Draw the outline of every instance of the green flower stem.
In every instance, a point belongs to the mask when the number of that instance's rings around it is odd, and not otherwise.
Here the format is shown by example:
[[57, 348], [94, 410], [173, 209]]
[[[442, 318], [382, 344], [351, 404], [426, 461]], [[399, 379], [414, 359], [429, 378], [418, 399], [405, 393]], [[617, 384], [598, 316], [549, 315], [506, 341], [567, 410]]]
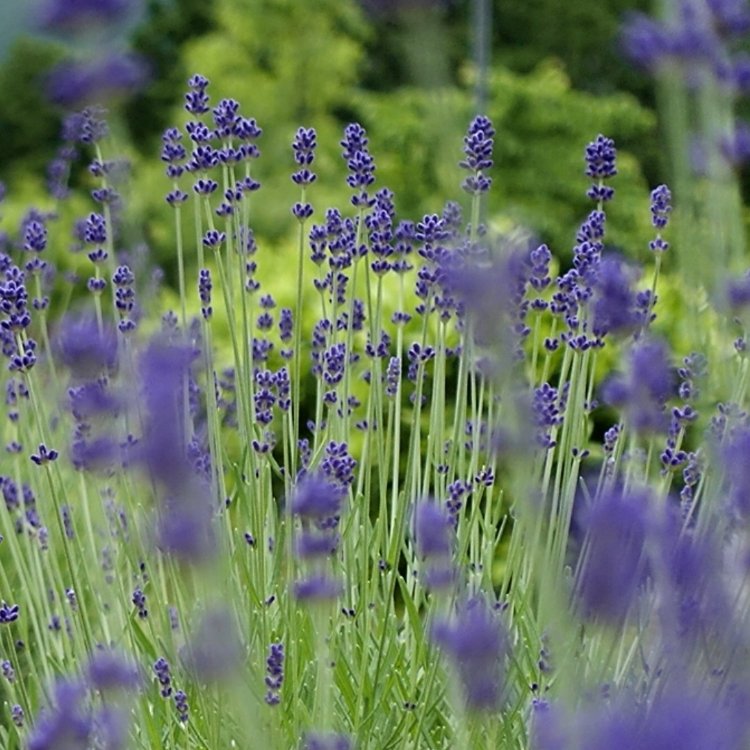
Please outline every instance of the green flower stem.
[[[177, 252], [178, 268], [178, 286], [180, 299], [181, 321], [182, 330], [187, 332], [187, 315], [186, 308], [187, 304], [185, 274], [184, 257], [184, 244], [182, 228], [182, 211], [181, 206], [178, 202], [174, 207], [174, 219], [175, 243]], [[173, 189], [177, 191], [178, 187], [176, 179], [173, 183]]]
[[[301, 384], [302, 334], [303, 301], [305, 249], [306, 245], [306, 223], [303, 219], [298, 221], [297, 252], [297, 273], [295, 303], [293, 323], [293, 340], [294, 344], [291, 376], [292, 380], [292, 423], [290, 453], [290, 472], [293, 477], [297, 475], [298, 468], [298, 451], [297, 440], [301, 434], [300, 415]], [[306, 204], [306, 186], [302, 184], [300, 194], [300, 203]]]
[[[46, 363], [49, 367], [55, 392], [59, 392], [59, 382], [50, 341], [47, 320], [47, 309], [39, 310], [38, 316], [39, 326], [41, 330], [44, 347], [47, 356]], [[37, 299], [43, 299], [43, 292], [41, 284], [41, 276], [38, 272], [33, 274]]]

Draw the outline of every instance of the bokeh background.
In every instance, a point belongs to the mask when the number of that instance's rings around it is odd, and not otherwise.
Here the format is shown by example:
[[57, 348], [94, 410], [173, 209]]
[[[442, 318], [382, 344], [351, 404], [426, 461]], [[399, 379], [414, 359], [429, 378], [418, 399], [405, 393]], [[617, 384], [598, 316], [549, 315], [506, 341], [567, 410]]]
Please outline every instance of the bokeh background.
[[[487, 206], [486, 221], [502, 231], [521, 225], [530, 229], [566, 263], [578, 223], [588, 209], [582, 156], [584, 145], [602, 131], [618, 145], [617, 197], [610, 212], [608, 241], [633, 260], [647, 261], [650, 233], [648, 190], [667, 178], [652, 82], [623, 56], [620, 26], [629, 12], [650, 10], [648, 0], [361, 0], [105, 0], [122, 9], [116, 20], [62, 28], [45, 17], [46, 1], [0, 4], [0, 176], [9, 188], [5, 214], [20, 217], [30, 204], [58, 213], [64, 227], [91, 209], [74, 198], [63, 205], [45, 196], [45, 174], [60, 145], [61, 123], [66, 113], [101, 99], [110, 111], [113, 137], [108, 158], [124, 156], [131, 164], [121, 246], [146, 248], [149, 262], [162, 269], [168, 287], [175, 277], [172, 216], [162, 198], [169, 188], [159, 157], [163, 129], [186, 121], [182, 106], [186, 78], [198, 71], [210, 79], [212, 100], [228, 96], [240, 100], [243, 114], [256, 118], [264, 131], [256, 175], [262, 182], [252, 223], [260, 245], [279, 249], [290, 241], [295, 228], [288, 211], [297, 194], [287, 175], [292, 171], [291, 138], [299, 125], [318, 129], [320, 179], [310, 197], [320, 215], [328, 205], [345, 205], [348, 199], [339, 142], [344, 124], [356, 120], [366, 127], [377, 166], [377, 185], [392, 188], [400, 216], [413, 219], [440, 210], [446, 199], [459, 198], [461, 139], [470, 118], [480, 110], [492, 117], [497, 131], [493, 188]], [[55, 260], [60, 270], [76, 263], [60, 242]], [[73, 171], [71, 184], [85, 183], [86, 175]]]

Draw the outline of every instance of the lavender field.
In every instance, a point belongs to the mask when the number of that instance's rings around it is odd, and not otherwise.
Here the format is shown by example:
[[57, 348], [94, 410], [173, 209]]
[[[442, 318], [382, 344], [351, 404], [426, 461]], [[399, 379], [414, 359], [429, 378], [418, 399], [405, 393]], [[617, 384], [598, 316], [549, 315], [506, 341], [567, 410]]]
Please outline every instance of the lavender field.
[[[646, 185], [630, 151], [596, 129], [576, 143], [565, 185], [582, 208], [563, 248], [548, 242], [567, 213], [522, 222], [492, 202], [510, 137], [491, 115], [494, 78], [476, 62], [474, 104], [434, 181], [455, 175], [451, 196], [429, 195], [416, 172], [411, 200], [379, 179], [381, 160], [394, 176], [415, 154], [375, 152], [369, 128], [353, 120], [332, 128], [333, 116], [296, 122], [280, 153], [264, 146], [274, 131], [244, 100], [213, 94], [227, 85], [195, 69], [153, 152], [142, 159], [124, 137], [122, 99], [146, 84], [147, 67], [135, 57], [55, 69], [45, 85], [65, 111], [53, 158], [37, 175], [0, 175], [0, 337], [4, 392], [0, 415], [0, 741], [1, 750], [131, 750], [508, 748], [522, 750], [740, 750], [750, 747], [750, 442], [748, 334], [750, 294], [741, 167], [750, 155], [750, 128], [740, 116], [750, 82], [750, 8], [741, 0], [672, 0], [659, 17], [625, 16], [618, 37], [633, 66], [653, 76], [659, 107], [658, 139], [669, 181]], [[74, 40], [125, 21], [129, 1], [40, 3], [39, 25]], [[541, 188], [559, 164], [528, 164]], [[424, 214], [403, 212], [417, 197], [436, 201]], [[635, 106], [606, 98], [613, 119]]]

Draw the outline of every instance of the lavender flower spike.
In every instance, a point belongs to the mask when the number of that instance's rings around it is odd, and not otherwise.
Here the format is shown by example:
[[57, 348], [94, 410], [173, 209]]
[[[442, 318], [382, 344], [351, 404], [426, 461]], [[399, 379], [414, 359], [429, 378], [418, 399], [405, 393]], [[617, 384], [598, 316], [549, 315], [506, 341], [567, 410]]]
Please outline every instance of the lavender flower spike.
[[265, 681], [267, 692], [265, 700], [268, 705], [277, 705], [280, 701], [280, 692], [284, 678], [284, 648], [283, 643], [279, 642], [270, 644], [269, 653], [266, 662], [266, 670], [267, 674]]
[[651, 204], [650, 209], [652, 216], [652, 224], [656, 228], [657, 232], [656, 238], [649, 243], [649, 248], [654, 252], [659, 253], [664, 252], [669, 249], [669, 245], [661, 236], [661, 230], [665, 228], [669, 220], [669, 216], [672, 210], [671, 201], [672, 196], [669, 189], [665, 184], [660, 185], [651, 192]]
[[599, 134], [595, 140], [587, 145], [585, 151], [586, 175], [596, 180], [587, 193], [588, 197], [601, 203], [611, 200], [614, 194], [614, 189], [604, 184], [605, 180], [617, 175], [616, 162], [616, 151], [614, 141], [611, 139]]
[[462, 182], [463, 189], [473, 195], [487, 192], [493, 180], [484, 174], [493, 164], [492, 156], [494, 141], [495, 130], [490, 119], [482, 115], [478, 115], [472, 121], [464, 138], [464, 152], [466, 157], [458, 164], [472, 174]]

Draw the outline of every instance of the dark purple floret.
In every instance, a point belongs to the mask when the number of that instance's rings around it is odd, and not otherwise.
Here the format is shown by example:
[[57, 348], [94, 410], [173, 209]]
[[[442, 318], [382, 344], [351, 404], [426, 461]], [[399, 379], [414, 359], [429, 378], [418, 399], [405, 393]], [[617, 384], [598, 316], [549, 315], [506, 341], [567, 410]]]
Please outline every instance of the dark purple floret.
[[198, 288], [201, 305], [201, 312], [205, 320], [209, 320], [212, 315], [211, 299], [212, 283], [210, 271], [202, 267], [199, 272]]
[[167, 164], [167, 176], [171, 178], [175, 179], [181, 175], [183, 170], [182, 166], [187, 157], [187, 151], [182, 143], [183, 135], [181, 131], [175, 127], [171, 127], [166, 130], [162, 136], [162, 141], [161, 160]]
[[215, 181], [208, 178], [199, 178], [194, 185], [193, 189], [198, 195], [207, 196], [218, 190], [218, 183]]
[[351, 123], [344, 129], [344, 137], [340, 144], [343, 148], [342, 156], [346, 160], [349, 173], [347, 180], [347, 184], [356, 191], [350, 202], [356, 207], [363, 208], [374, 205], [374, 200], [369, 197], [367, 189], [374, 181], [374, 172], [375, 168], [374, 161], [367, 148], [368, 140], [364, 128], [357, 123]]
[[209, 82], [206, 78], [199, 74], [195, 74], [188, 80], [188, 86], [191, 90], [185, 94], [185, 108], [190, 114], [197, 115], [206, 114], [209, 110], [208, 104], [209, 98], [206, 92]]
[[84, 241], [89, 244], [96, 245], [101, 245], [105, 243], [107, 238], [106, 231], [106, 223], [104, 217], [100, 214], [96, 213], [92, 213], [85, 219], [84, 232]]
[[30, 459], [38, 466], [42, 466], [57, 459], [59, 454], [57, 450], [53, 449], [48, 449], [45, 444], [40, 444], [38, 448], [38, 453], [30, 455]]
[[172, 688], [170, 668], [167, 661], [164, 657], [160, 657], [153, 663], [153, 670], [156, 676], [160, 686], [160, 692], [163, 698], [169, 698], [172, 694]]
[[[254, 118], [246, 118], [241, 116], [236, 119], [234, 126], [234, 135], [239, 139], [243, 141], [250, 141], [260, 137], [263, 132]], [[253, 144], [248, 152], [247, 150], [246, 155], [253, 158], [257, 157], [260, 153]]]
[[464, 150], [466, 157], [459, 165], [472, 171], [486, 170], [492, 166], [492, 150], [495, 131], [490, 119], [486, 116], [478, 115], [472, 120], [464, 140]]
[[136, 608], [139, 618], [144, 619], [148, 618], [148, 610], [146, 607], [146, 597], [141, 588], [137, 587], [133, 592], [132, 597], [132, 602]]
[[469, 127], [467, 134], [464, 138], [464, 150], [465, 158], [460, 162], [460, 166], [472, 173], [464, 180], [462, 187], [472, 195], [481, 194], [487, 192], [491, 186], [492, 180], [483, 173], [493, 166], [492, 155], [495, 131], [489, 118], [479, 115], [474, 118]]
[[226, 234], [215, 229], [211, 229], [206, 232], [202, 240], [204, 247], [215, 250], [219, 249], [221, 245], [226, 239]]
[[610, 200], [614, 194], [614, 189], [604, 185], [603, 181], [617, 175], [616, 162], [616, 150], [613, 140], [600, 134], [595, 140], [587, 145], [585, 151], [586, 175], [596, 180], [587, 193], [588, 197], [600, 203]]
[[354, 482], [354, 472], [357, 462], [349, 453], [348, 445], [344, 442], [331, 441], [325, 445], [325, 455], [319, 466], [321, 473], [337, 487], [345, 496], [347, 488]]
[[191, 141], [196, 145], [191, 154], [191, 159], [188, 169], [192, 171], [203, 169], [208, 169], [218, 164], [218, 152], [214, 147], [210, 145], [214, 135], [211, 129], [204, 123], [200, 121], [193, 120], [186, 122], [185, 129]]
[[316, 132], [312, 127], [308, 129], [301, 127], [297, 130], [292, 146], [295, 161], [301, 168], [292, 175], [292, 179], [295, 184], [302, 185], [308, 185], [315, 181], [316, 177], [308, 168], [314, 161], [315, 150], [317, 145]]
[[432, 640], [443, 650], [455, 668], [468, 710], [498, 710], [502, 698], [504, 662], [507, 649], [507, 637], [498, 616], [483, 598], [475, 597], [458, 604], [456, 613], [451, 620], [439, 620], [433, 624], [430, 635]]
[[587, 145], [585, 150], [586, 170], [586, 175], [598, 179], [605, 179], [617, 175], [616, 162], [616, 151], [613, 140], [604, 136], [599, 134], [595, 140]]
[[235, 124], [239, 117], [239, 102], [233, 99], [226, 98], [219, 101], [212, 111], [212, 116], [215, 127], [215, 137], [223, 140], [231, 137], [234, 131]]
[[280, 701], [280, 692], [284, 678], [284, 647], [282, 642], [277, 642], [270, 645], [267, 659], [266, 660], [266, 672], [265, 683], [267, 690], [265, 700], [268, 705], [277, 705]]
[[292, 207], [292, 215], [300, 221], [304, 221], [311, 217], [314, 211], [312, 205], [308, 203], [295, 202]]
[[115, 287], [120, 288], [124, 288], [131, 287], [135, 281], [135, 277], [131, 269], [127, 265], [122, 265], [117, 268], [112, 277], [112, 281]]
[[658, 230], [665, 228], [668, 222], [672, 208], [671, 203], [671, 193], [669, 189], [666, 185], [662, 184], [655, 188], [651, 193], [651, 204], [650, 208], [652, 216], [652, 224]]
[[28, 252], [40, 253], [46, 248], [47, 240], [47, 230], [45, 225], [41, 220], [33, 219], [26, 223], [24, 228], [23, 245], [23, 249]]
[[11, 711], [11, 715], [14, 725], [20, 728], [24, 726], [24, 722], [25, 716], [23, 709], [19, 704], [13, 704]]
[[280, 311], [280, 315], [278, 325], [281, 342], [287, 342], [291, 341], [293, 330], [293, 321], [292, 310], [289, 308], [282, 308]]
[[340, 144], [344, 149], [342, 153], [343, 158], [348, 161], [357, 153], [367, 149], [368, 141], [365, 129], [358, 123], [349, 123], [344, 130], [344, 137]]
[[175, 207], [185, 202], [189, 198], [188, 194], [181, 190], [177, 189], [168, 193], [166, 197], [166, 201], [170, 206]]
[[18, 620], [19, 614], [19, 604], [14, 604], [10, 605], [3, 601], [0, 604], [0, 624], [9, 624]]
[[188, 720], [189, 708], [186, 693], [182, 690], [177, 690], [174, 694], [175, 709], [176, 709], [178, 716], [178, 721], [185, 724]]
[[87, 281], [87, 288], [92, 294], [97, 295], [102, 294], [105, 289], [107, 284], [106, 279], [102, 278], [90, 277]]

